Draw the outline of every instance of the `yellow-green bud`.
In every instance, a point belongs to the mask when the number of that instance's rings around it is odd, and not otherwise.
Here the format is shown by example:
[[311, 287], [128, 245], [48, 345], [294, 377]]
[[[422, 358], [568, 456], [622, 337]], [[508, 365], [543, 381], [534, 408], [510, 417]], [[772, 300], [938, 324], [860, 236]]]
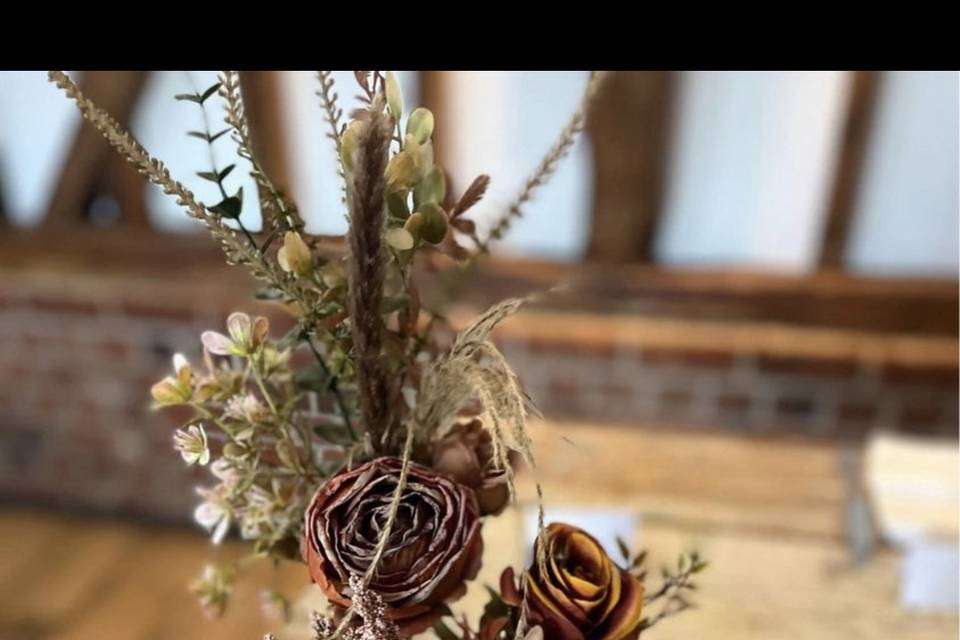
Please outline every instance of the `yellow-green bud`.
[[385, 90], [389, 112], [395, 119], [399, 119], [402, 112], [402, 95], [399, 85], [393, 72], [387, 72], [386, 77], [386, 85]]
[[418, 181], [418, 167], [417, 158], [409, 150], [404, 150], [392, 157], [389, 162], [386, 171], [386, 176], [389, 188], [392, 190], [400, 190], [409, 188]]
[[391, 216], [398, 219], [403, 220], [409, 217], [410, 213], [407, 203], [407, 192], [401, 191], [399, 192], [390, 192], [387, 196], [387, 205]]
[[412, 112], [407, 122], [406, 133], [413, 136], [419, 144], [424, 144], [431, 138], [434, 127], [434, 116], [430, 110], [422, 107], [419, 107]]
[[402, 227], [396, 227], [387, 230], [386, 235], [386, 241], [392, 248], [398, 251], [406, 251], [412, 249], [415, 243], [414, 237], [409, 231]]
[[436, 203], [430, 202], [421, 206], [414, 216], [420, 215], [420, 219], [417, 225], [420, 238], [430, 243], [435, 244], [442, 242], [446, 235], [448, 225], [447, 216], [444, 210]]
[[287, 231], [284, 237], [284, 243], [282, 247], [278, 252], [277, 257], [278, 262], [282, 269], [287, 272], [299, 275], [306, 275], [313, 269], [313, 258], [309, 249], [298, 233], [291, 231]]
[[428, 172], [424, 179], [417, 184], [414, 190], [414, 204], [417, 207], [430, 202], [442, 204], [445, 197], [446, 181], [443, 173], [439, 166], [434, 165]]

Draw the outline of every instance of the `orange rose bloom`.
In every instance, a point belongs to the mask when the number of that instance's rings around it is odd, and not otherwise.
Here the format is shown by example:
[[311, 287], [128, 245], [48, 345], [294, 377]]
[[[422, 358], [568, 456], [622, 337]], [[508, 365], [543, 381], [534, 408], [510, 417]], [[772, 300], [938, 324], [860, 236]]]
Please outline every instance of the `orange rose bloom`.
[[[626, 640], [638, 637], [644, 597], [643, 585], [626, 571], [615, 564], [595, 538], [582, 530], [567, 524], [553, 523], [546, 529], [546, 575], [541, 575], [535, 560], [527, 575], [529, 591], [530, 625], [542, 625], [545, 637], [554, 640]], [[520, 606], [520, 593], [514, 583], [512, 569], [507, 568], [501, 580], [501, 596], [506, 603], [515, 607]]]

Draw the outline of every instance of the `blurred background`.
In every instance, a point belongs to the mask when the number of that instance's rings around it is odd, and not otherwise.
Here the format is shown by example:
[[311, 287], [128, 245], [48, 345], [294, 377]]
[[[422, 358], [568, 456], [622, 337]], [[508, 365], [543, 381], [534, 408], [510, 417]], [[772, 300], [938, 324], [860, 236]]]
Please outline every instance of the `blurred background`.
[[[954, 72], [617, 72], [598, 95], [584, 136], [466, 288], [451, 317], [461, 318], [502, 297], [574, 282], [572, 289], [506, 322], [496, 338], [545, 417], [533, 427], [550, 516], [585, 520], [603, 541], [621, 534], [657, 562], [675, 562], [676, 552], [696, 545], [711, 562], [699, 592], [700, 609], [651, 630], [650, 638], [826, 639], [841, 638], [951, 639], [957, 637], [958, 531], [958, 74]], [[189, 522], [202, 472], [186, 470], [170, 444], [178, 415], [149, 412], [149, 386], [168, 372], [174, 351], [198, 357], [200, 331], [221, 328], [229, 311], [243, 309], [283, 317], [252, 298], [253, 283], [244, 271], [225, 267], [217, 247], [177, 206], [119, 159], [41, 72], [0, 71], [0, 638], [253, 638], [282, 624], [260, 614], [259, 587], [283, 588], [294, 600], [308, 591], [303, 567], [261, 568], [237, 590], [235, 606], [221, 622], [207, 623], [184, 587], [208, 559], [235, 556], [246, 548], [234, 541], [215, 549]], [[586, 84], [587, 72], [403, 72], [398, 72], [406, 105], [426, 105], [436, 114], [435, 154], [457, 194], [480, 172], [493, 176], [488, 195], [472, 213], [482, 230], [499, 216], [566, 123]], [[240, 72], [254, 139], [266, 168], [296, 200], [313, 234], [338, 234], [346, 230], [333, 152], [311, 72]], [[205, 127], [197, 107], [172, 98], [214, 84], [216, 72], [70, 72], [94, 101], [110, 112], [204, 202], [218, 201], [216, 187], [194, 175], [211, 167], [207, 146], [184, 132]], [[529, 526], [523, 509], [487, 524], [499, 557], [521, 561]], [[239, 164], [229, 180], [251, 194], [256, 188], [226, 135], [215, 146], [216, 165]], [[257, 198], [246, 198], [242, 219], [253, 230], [260, 226]], [[349, 112], [353, 74], [337, 72], [338, 90]], [[211, 99], [206, 112], [213, 131], [221, 129], [220, 101]]]

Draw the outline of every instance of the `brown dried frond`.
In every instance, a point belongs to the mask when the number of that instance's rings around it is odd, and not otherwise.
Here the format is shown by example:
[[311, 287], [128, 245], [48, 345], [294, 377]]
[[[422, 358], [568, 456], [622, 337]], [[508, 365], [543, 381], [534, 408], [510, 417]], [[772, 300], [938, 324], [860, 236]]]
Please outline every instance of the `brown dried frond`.
[[368, 113], [369, 118], [359, 133], [355, 167], [348, 185], [348, 204], [350, 219], [348, 238], [350, 249], [349, 307], [354, 346], [354, 356], [357, 373], [358, 399], [365, 427], [371, 436], [374, 446], [379, 446], [379, 437], [389, 427], [391, 402], [394, 392], [382, 359], [382, 318], [380, 310], [385, 274], [385, 253], [383, 245], [383, 230], [385, 218], [386, 169], [393, 122], [383, 112], [382, 99], [378, 96]]
[[384, 76], [378, 71], [354, 71], [354, 76], [363, 93], [357, 96], [358, 100], [367, 105], [371, 105], [376, 97], [384, 90]]
[[298, 231], [304, 229], [304, 223], [296, 208], [279, 190], [260, 164], [253, 150], [253, 145], [240, 87], [239, 75], [237, 71], [221, 71], [219, 79], [221, 83], [219, 94], [225, 101], [225, 111], [224, 122], [232, 128], [231, 136], [237, 146], [238, 154], [251, 163], [251, 175], [257, 184], [262, 215], [267, 225], [274, 229], [289, 229]]
[[474, 256], [488, 252], [491, 242], [500, 238], [508, 230], [514, 219], [521, 217], [523, 205], [531, 199], [536, 189], [543, 185], [555, 171], [557, 162], [567, 155], [570, 149], [585, 125], [587, 113], [593, 98], [598, 91], [607, 73], [594, 71], [589, 78], [584, 94], [578, 107], [554, 144], [541, 161], [534, 173], [530, 176], [517, 196], [504, 213], [493, 226], [485, 239], [477, 243]]
[[450, 213], [450, 218], [455, 219], [479, 202], [485, 193], [490, 183], [490, 176], [486, 175], [480, 175], [471, 183], [454, 206]]

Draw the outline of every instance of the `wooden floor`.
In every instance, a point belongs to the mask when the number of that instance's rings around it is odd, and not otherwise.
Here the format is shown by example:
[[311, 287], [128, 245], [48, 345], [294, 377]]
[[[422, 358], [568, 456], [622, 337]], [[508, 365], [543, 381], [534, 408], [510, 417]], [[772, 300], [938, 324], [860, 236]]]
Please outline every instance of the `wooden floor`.
[[[632, 543], [648, 548], [653, 566], [674, 561], [679, 551], [696, 545], [712, 563], [701, 579], [700, 608], [649, 632], [653, 640], [954, 640], [958, 632], [957, 616], [909, 613], [898, 606], [899, 556], [891, 549], [882, 549], [863, 565], [854, 565], [845, 546], [843, 518], [844, 488], [837, 449], [833, 446], [747, 440], [609, 428], [599, 438], [597, 431], [581, 425], [545, 426], [534, 426], [548, 510], [554, 505], [612, 506], [639, 515], [640, 523]], [[269, 585], [297, 598], [294, 623], [302, 623], [309, 609], [322, 604], [301, 566], [292, 562], [276, 571], [265, 565], [252, 568], [248, 580], [239, 581], [232, 608], [221, 622], [208, 623], [185, 586], [208, 559], [236, 556], [247, 548], [233, 542], [215, 550], [203, 536], [189, 530], [165, 529], [121, 521], [21, 510], [0, 511], [0, 640], [129, 638], [134, 640], [257, 639], [267, 630], [282, 631], [280, 640], [299, 640], [303, 635], [261, 615], [257, 590]], [[475, 611], [483, 604], [482, 582], [495, 583], [500, 567], [520, 564], [522, 519], [516, 509], [484, 524], [486, 559], [481, 575], [455, 609]], [[521, 487], [521, 497], [529, 503], [532, 486], [528, 475]]]

